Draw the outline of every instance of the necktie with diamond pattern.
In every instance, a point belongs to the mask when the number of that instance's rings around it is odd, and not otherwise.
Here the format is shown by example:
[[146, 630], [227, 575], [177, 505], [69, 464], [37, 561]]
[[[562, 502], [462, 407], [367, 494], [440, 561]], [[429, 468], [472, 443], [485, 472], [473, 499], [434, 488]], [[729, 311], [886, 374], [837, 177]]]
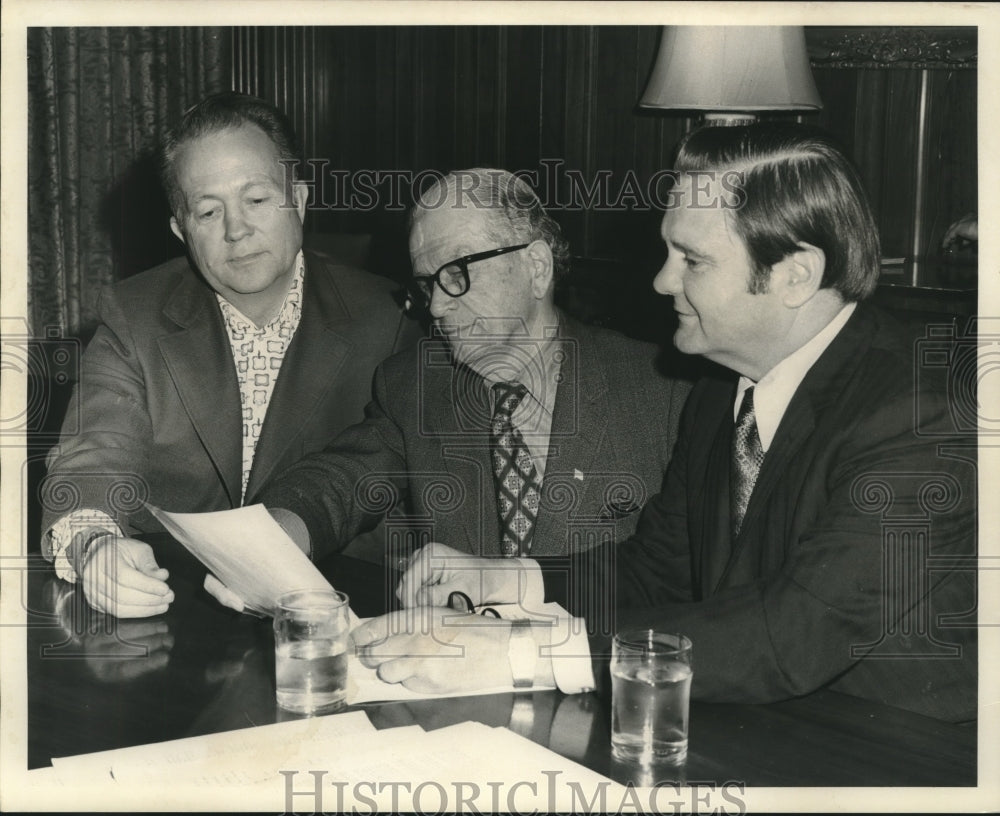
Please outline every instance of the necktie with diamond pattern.
[[531, 540], [538, 514], [540, 483], [539, 477], [521, 433], [512, 425], [512, 415], [526, 394], [525, 386], [515, 383], [497, 383], [492, 388], [495, 400], [490, 433], [491, 453], [500, 521], [502, 555], [509, 557], [525, 555], [530, 551]]
[[753, 386], [744, 392], [743, 400], [736, 420], [733, 437], [731, 468], [730, 512], [733, 538], [739, 533], [764, 456], [757, 427], [753, 401]]

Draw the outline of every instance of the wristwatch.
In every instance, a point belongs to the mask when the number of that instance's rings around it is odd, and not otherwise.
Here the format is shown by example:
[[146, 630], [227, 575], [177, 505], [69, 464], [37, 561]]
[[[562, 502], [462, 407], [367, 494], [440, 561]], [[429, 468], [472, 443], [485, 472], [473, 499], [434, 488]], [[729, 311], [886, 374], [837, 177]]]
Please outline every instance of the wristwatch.
[[512, 620], [508, 650], [508, 657], [515, 690], [526, 690], [532, 688], [534, 680], [537, 655], [537, 647], [532, 632], [530, 620]]
[[78, 577], [82, 577], [82, 573], [90, 557], [93, 546], [97, 540], [107, 536], [115, 537], [115, 533], [105, 529], [99, 529], [93, 531], [83, 539], [83, 541], [75, 548], [74, 557], [72, 563]]

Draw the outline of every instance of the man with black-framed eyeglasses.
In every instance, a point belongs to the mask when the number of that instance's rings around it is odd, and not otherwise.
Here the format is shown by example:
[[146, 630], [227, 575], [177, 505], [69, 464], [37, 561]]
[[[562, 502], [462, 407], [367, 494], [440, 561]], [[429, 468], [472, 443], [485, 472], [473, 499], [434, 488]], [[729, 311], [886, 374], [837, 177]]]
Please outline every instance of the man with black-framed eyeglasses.
[[448, 174], [424, 192], [411, 213], [409, 246], [413, 269], [409, 305], [429, 311], [432, 333], [413, 353], [394, 356], [377, 370], [367, 421], [344, 432], [327, 450], [302, 461], [285, 473], [262, 498], [315, 558], [337, 549], [389, 513], [396, 532], [414, 545], [441, 540], [462, 551], [491, 556], [557, 555], [627, 536], [634, 528], [642, 503], [659, 488], [674, 443], [680, 410], [690, 386], [665, 377], [656, 369], [657, 348], [596, 327], [583, 326], [558, 310], [553, 302], [556, 280], [569, 272], [569, 245], [528, 184], [506, 171], [477, 168]]
[[523, 243], [483, 251], [464, 256], [445, 263], [432, 275], [413, 276], [410, 292], [414, 298], [413, 303], [422, 303], [426, 308], [432, 300], [435, 285], [451, 297], [460, 297], [467, 293], [471, 284], [468, 268], [470, 264], [527, 248], [528, 244]]
[[[499, 569], [518, 569], [525, 556], [544, 559], [621, 541], [633, 532], [645, 499], [658, 491], [670, 457], [689, 383], [667, 378], [657, 368], [658, 348], [600, 328], [583, 325], [555, 308], [555, 282], [569, 272], [569, 250], [558, 226], [523, 180], [505, 171], [479, 168], [451, 173], [424, 192], [411, 213], [409, 249], [413, 268], [410, 306], [429, 310], [432, 334], [413, 351], [389, 358], [377, 370], [366, 421], [342, 433], [332, 445], [293, 466], [260, 498], [295, 541], [316, 560], [387, 517], [386, 554], [393, 558], [428, 542], [442, 542], [460, 551], [491, 557]], [[593, 686], [586, 672], [561, 672], [567, 661], [533, 661], [534, 648], [544, 644], [553, 654], [586, 651], [584, 633], [534, 629], [519, 621], [495, 621], [496, 626], [509, 630], [509, 667], [494, 665], [499, 682], [513, 676], [517, 688], [554, 683], [569, 694]], [[470, 684], [482, 681], [480, 673], [468, 674]]]

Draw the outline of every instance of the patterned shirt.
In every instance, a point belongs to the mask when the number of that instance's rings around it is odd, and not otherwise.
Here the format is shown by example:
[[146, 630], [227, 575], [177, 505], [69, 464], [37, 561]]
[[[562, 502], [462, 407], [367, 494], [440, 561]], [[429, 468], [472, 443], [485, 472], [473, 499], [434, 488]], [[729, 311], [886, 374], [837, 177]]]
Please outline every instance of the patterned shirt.
[[273, 391], [288, 347], [301, 320], [301, 302], [304, 273], [304, 260], [301, 251], [296, 260], [296, 271], [279, 313], [262, 327], [258, 327], [222, 296], [217, 294], [235, 362], [241, 400], [242, 416], [242, 467], [241, 500], [245, 495], [256, 448]]

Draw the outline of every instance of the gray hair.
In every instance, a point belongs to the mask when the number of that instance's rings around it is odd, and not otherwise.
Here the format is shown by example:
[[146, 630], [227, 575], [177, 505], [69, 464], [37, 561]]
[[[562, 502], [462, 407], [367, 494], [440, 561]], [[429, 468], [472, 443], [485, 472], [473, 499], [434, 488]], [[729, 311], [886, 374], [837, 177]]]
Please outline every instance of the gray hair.
[[421, 193], [410, 215], [410, 227], [422, 210], [438, 209], [454, 198], [454, 203], [446, 205], [458, 209], [469, 206], [485, 210], [491, 215], [485, 226], [486, 233], [500, 244], [513, 240], [526, 243], [541, 240], [549, 246], [553, 257], [553, 279], [557, 281], [570, 271], [570, 248], [557, 222], [547, 214], [534, 191], [522, 178], [505, 170], [488, 168], [472, 168], [454, 171], [436, 179], [433, 184]]

